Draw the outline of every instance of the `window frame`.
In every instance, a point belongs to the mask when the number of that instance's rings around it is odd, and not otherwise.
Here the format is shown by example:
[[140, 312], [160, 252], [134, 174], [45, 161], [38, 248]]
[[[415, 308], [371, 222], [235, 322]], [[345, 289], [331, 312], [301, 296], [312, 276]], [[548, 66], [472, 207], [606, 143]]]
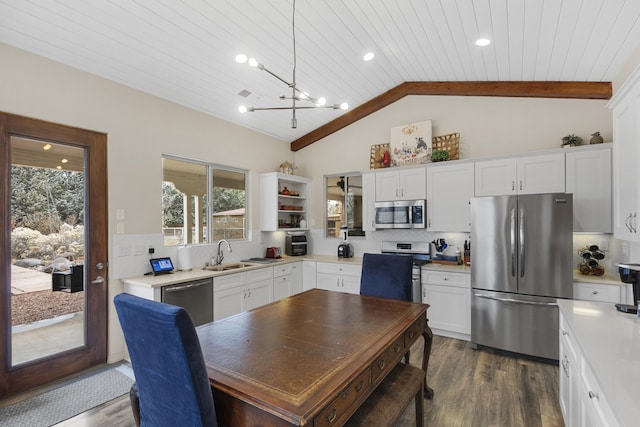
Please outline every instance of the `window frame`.
[[[214, 244], [216, 242], [213, 238], [215, 230], [213, 217], [214, 213], [213, 209], [214, 201], [214, 181], [215, 171], [221, 171], [237, 173], [244, 175], [244, 215], [243, 238], [228, 238], [229, 241], [242, 242], [250, 241], [249, 231], [250, 205], [249, 183], [250, 177], [250, 171], [246, 169], [214, 163], [204, 161], [170, 154], [162, 154], [162, 160], [169, 160], [187, 163], [206, 167], [204, 179], [205, 183], [205, 202], [203, 202], [205, 209], [204, 217], [206, 218], [206, 223], [202, 227], [206, 229], [206, 234], [203, 233], [205, 241], [193, 242], [185, 242], [186, 237], [183, 237], [181, 243], [167, 245], [164, 235], [164, 220], [161, 225], [163, 233], [163, 244], [168, 247], [202, 245]], [[165, 183], [164, 175], [165, 171], [163, 162], [162, 171], [163, 175], [161, 183]], [[163, 201], [162, 206], [163, 213], [165, 207]]]

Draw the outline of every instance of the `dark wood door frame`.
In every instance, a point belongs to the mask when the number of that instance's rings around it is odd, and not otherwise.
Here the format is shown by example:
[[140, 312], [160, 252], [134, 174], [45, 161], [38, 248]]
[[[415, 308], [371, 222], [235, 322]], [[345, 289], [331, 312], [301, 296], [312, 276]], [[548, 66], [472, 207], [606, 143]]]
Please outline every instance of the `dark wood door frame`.
[[[36, 119], [0, 112], [0, 156], [5, 160], [0, 161], [0, 348], [0, 397], [20, 392], [64, 377], [99, 364], [106, 363], [107, 349], [108, 277], [107, 154], [107, 138], [106, 134], [48, 122]], [[84, 148], [87, 154], [85, 158], [85, 202], [85, 236], [86, 242], [84, 263], [86, 286], [84, 311], [85, 315], [85, 346], [16, 366], [11, 366], [11, 296], [9, 283], [11, 279], [10, 224], [10, 139], [12, 135], [52, 141]], [[100, 284], [90, 283], [101, 275], [105, 280]], [[105, 265], [101, 271], [96, 268], [97, 262]]]

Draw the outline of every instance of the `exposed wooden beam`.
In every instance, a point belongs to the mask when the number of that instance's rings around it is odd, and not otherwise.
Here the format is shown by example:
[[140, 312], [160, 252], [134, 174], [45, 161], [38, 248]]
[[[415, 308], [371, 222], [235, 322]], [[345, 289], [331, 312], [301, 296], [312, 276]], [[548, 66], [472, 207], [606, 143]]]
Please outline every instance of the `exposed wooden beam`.
[[611, 82], [575, 82], [553, 81], [516, 81], [494, 82], [472, 81], [474, 82], [405, 82], [389, 90], [301, 137], [291, 143], [291, 151], [297, 151], [409, 95], [483, 96], [553, 98], [598, 99], [610, 99], [612, 95], [612, 87]]

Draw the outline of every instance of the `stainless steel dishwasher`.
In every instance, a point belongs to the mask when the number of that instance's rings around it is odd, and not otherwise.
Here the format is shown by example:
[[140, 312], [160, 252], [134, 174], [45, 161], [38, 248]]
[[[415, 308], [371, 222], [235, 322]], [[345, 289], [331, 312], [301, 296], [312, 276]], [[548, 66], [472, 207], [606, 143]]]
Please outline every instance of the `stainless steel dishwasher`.
[[162, 287], [162, 301], [166, 303], [182, 307], [186, 309], [196, 327], [197, 326], [214, 321], [213, 310], [213, 280], [212, 278], [198, 280]]

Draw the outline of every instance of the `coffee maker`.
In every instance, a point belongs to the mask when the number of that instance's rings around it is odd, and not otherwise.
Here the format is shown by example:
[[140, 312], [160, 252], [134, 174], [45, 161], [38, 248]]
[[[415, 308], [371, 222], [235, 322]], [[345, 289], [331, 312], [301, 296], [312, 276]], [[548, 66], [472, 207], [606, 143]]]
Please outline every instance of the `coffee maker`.
[[632, 285], [634, 305], [624, 304], [615, 304], [617, 310], [626, 313], [637, 314], [638, 307], [637, 306], [640, 296], [640, 264], [618, 264], [620, 278], [623, 283], [628, 283]]

